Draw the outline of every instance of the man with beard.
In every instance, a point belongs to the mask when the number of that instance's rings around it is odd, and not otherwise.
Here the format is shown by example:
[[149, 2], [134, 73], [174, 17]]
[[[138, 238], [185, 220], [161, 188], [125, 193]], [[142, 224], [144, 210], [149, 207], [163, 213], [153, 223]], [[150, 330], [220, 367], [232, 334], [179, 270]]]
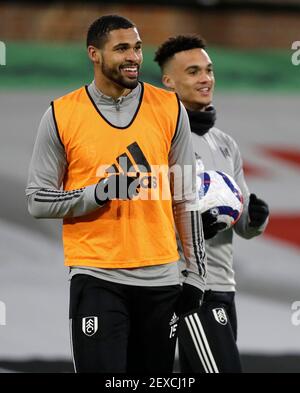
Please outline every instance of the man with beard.
[[[176, 308], [180, 292], [187, 298], [185, 303], [186, 311], [199, 306], [205, 286], [206, 262], [202, 224], [197, 202], [195, 159], [193, 154], [190, 128], [186, 110], [174, 94], [139, 81], [139, 71], [142, 60], [142, 42], [136, 27], [130, 20], [117, 15], [107, 15], [98, 19], [90, 26], [87, 36], [88, 55], [94, 66], [94, 79], [92, 83], [53, 101], [41, 120], [30, 166], [27, 190], [29, 213], [38, 218], [63, 218], [63, 234], [65, 265], [70, 266], [70, 327], [74, 365], [76, 372], [128, 372], [143, 373], [172, 372], [178, 320]], [[177, 263], [179, 258], [174, 229], [174, 221], [181, 238], [187, 263], [188, 274], [182, 290], [179, 281]]]
[[241, 372], [241, 366], [236, 342], [237, 336], [237, 321], [234, 297], [236, 284], [234, 276], [233, 261], [233, 231], [247, 240], [261, 234], [266, 228], [269, 214], [268, 205], [254, 194], [249, 193], [244, 177], [241, 155], [238, 146], [232, 137], [215, 127], [216, 111], [212, 104], [213, 94], [215, 81], [212, 62], [206, 50], [205, 42], [201, 37], [186, 35], [168, 38], [158, 49], [155, 58], [162, 70], [162, 81], [167, 88], [177, 93], [187, 110], [191, 126], [194, 148], [200, 175], [203, 170], [217, 170], [225, 172], [233, 177], [241, 189], [244, 197], [244, 209], [240, 219], [232, 228], [222, 231], [224, 223], [217, 223], [217, 218], [208, 211], [202, 212], [202, 217], [208, 268], [208, 272], [203, 304], [198, 312], [189, 314], [184, 317], [180, 325], [178, 338], [181, 370], [185, 372], [204, 372], [208, 373], [223, 372]]

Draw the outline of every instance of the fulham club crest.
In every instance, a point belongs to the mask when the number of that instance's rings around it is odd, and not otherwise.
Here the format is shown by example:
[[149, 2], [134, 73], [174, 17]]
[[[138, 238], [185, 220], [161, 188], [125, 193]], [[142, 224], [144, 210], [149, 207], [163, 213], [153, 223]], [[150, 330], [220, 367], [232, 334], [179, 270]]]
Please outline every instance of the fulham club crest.
[[223, 325], [226, 325], [227, 323], [227, 316], [224, 309], [222, 308], [216, 308], [212, 310], [215, 318], [217, 322]]
[[92, 336], [97, 332], [98, 328], [98, 317], [92, 316], [88, 317], [82, 318], [82, 330], [84, 334], [88, 336]]

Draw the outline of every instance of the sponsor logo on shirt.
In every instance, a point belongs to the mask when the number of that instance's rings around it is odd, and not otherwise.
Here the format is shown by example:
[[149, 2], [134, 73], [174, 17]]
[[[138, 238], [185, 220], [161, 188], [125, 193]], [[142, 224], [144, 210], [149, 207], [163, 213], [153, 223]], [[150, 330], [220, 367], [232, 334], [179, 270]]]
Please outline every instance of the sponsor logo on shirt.
[[137, 142], [134, 142], [128, 146], [127, 145], [126, 151], [116, 158], [117, 163], [118, 167], [114, 164], [104, 170], [107, 173], [120, 173], [119, 167], [124, 173], [141, 173], [140, 180], [140, 184], [142, 188], [157, 188], [157, 180], [155, 176], [151, 176], [151, 167], [144, 154]]

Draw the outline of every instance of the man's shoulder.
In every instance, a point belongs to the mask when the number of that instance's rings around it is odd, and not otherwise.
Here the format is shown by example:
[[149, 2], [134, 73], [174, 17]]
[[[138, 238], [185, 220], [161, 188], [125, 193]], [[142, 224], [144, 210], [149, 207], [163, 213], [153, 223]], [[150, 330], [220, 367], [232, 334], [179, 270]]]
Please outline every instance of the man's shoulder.
[[149, 83], [143, 82], [144, 88], [154, 93], [154, 94], [158, 94], [167, 97], [173, 97], [177, 95], [173, 92], [167, 90], [163, 88], [155, 86]]
[[209, 131], [210, 135], [214, 136], [219, 139], [221, 139], [230, 143], [235, 143], [235, 141], [233, 137], [227, 133], [214, 126]]
[[221, 145], [226, 145], [233, 155], [237, 154], [240, 150], [240, 149], [237, 143], [233, 137], [221, 130], [215, 127], [214, 127], [209, 130], [210, 134], [218, 145], [223, 144]]
[[56, 98], [53, 101], [73, 100], [75, 100], [86, 90], [86, 86], [81, 86], [81, 87], [71, 91]]

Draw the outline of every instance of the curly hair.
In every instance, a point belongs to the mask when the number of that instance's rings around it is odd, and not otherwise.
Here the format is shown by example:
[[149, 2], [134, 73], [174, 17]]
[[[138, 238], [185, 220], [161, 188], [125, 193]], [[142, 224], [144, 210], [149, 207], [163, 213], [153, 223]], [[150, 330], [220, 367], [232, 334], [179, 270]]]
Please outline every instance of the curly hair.
[[200, 36], [196, 35], [180, 35], [168, 38], [166, 41], [161, 44], [155, 53], [154, 61], [157, 62], [161, 69], [163, 68], [167, 61], [171, 59], [176, 53], [188, 50], [197, 48], [204, 49], [206, 48], [206, 43], [204, 39]]

